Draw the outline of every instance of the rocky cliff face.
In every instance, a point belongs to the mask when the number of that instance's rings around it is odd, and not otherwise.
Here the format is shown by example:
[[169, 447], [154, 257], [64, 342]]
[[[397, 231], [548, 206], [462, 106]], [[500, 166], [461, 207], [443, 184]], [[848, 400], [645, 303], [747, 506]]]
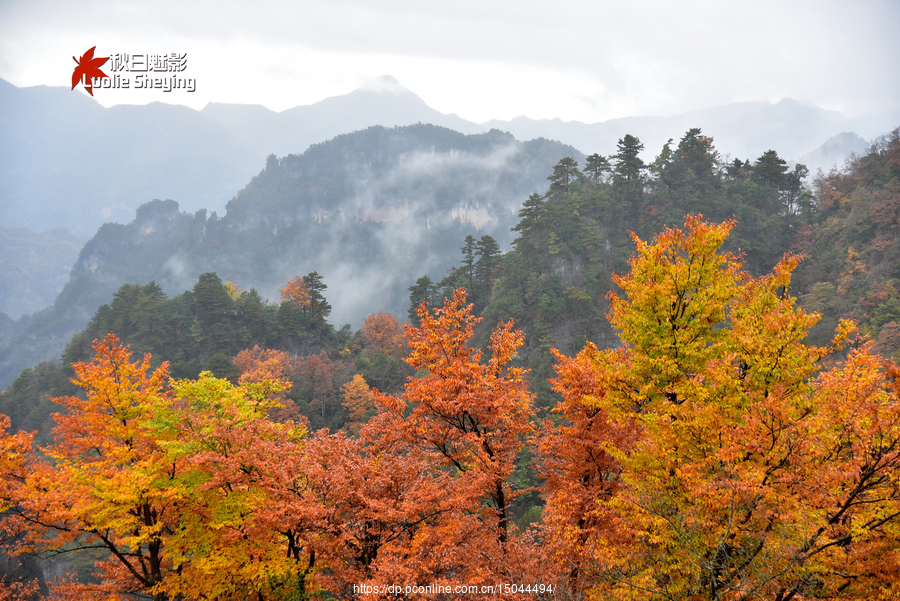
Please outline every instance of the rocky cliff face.
[[[546, 175], [564, 155], [584, 159], [574, 148], [545, 140], [523, 143], [500, 131], [467, 136], [441, 127], [421, 125], [394, 128], [374, 127], [315, 145], [302, 155], [270, 156], [265, 167], [228, 203], [226, 215], [181, 212], [174, 200], [155, 200], [141, 206], [130, 224], [106, 223], [83, 248], [68, 283], [50, 310], [15, 329], [0, 357], [0, 385], [6, 385], [24, 367], [58, 354], [65, 343], [123, 283], [143, 284], [154, 280], [170, 296], [190, 288], [201, 273], [213, 271], [244, 289], [255, 288], [265, 297], [278, 300], [278, 290], [291, 277], [315, 271], [323, 276], [334, 322], [359, 327], [366, 316], [381, 310], [404, 316], [408, 305], [408, 287], [425, 272], [439, 280], [459, 259], [459, 251], [466, 234], [494, 236], [505, 251], [510, 243], [519, 208], [530, 193], [546, 190]], [[30, 339], [28, 353], [13, 352], [17, 340], [21, 344]]]

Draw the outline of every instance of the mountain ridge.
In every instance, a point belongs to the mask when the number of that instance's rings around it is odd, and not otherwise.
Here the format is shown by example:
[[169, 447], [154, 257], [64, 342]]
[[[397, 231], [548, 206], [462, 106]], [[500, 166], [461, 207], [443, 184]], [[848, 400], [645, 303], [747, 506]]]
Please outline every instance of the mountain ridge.
[[[62, 225], [81, 235], [91, 235], [104, 221], [129, 221], [136, 207], [153, 198], [176, 198], [183, 209], [219, 211], [260, 168], [269, 154], [280, 156], [303, 152], [312, 144], [374, 125], [392, 126], [431, 123], [468, 134], [481, 133], [497, 128], [521, 140], [543, 138], [558, 140], [586, 153], [614, 154], [617, 140], [628, 133], [642, 139], [647, 157], [655, 155], [665, 142], [692, 127], [700, 127], [735, 158], [754, 159], [774, 147], [789, 161], [814, 150], [834, 135], [847, 131], [870, 139], [893, 128], [892, 115], [850, 118], [784, 98], [780, 103], [748, 102], [702, 109], [666, 117], [627, 117], [590, 124], [519, 117], [509, 121], [493, 120], [480, 124], [437, 111], [391, 76], [383, 76], [349, 93], [277, 112], [259, 105], [208, 103], [202, 110], [156, 102], [146, 105], [117, 105], [107, 109], [83, 94], [74, 94], [66, 87], [36, 86], [22, 89], [0, 79], [0, 99], [6, 109], [0, 116], [0, 189], [5, 190], [0, 209], [0, 223], [40, 230]], [[802, 126], [802, 136], [792, 130]]]
[[511, 134], [495, 131], [467, 135], [431, 124], [388, 128], [376, 126], [311, 146], [303, 155], [270, 156], [265, 167], [246, 183], [220, 218], [216, 212], [183, 210], [175, 200], [155, 200], [142, 204], [128, 223], [105, 223], [82, 248], [68, 282], [51, 307], [15, 322], [0, 352], [0, 383], [6, 384], [25, 367], [59, 354], [73, 333], [83, 328], [99, 306], [108, 302], [123, 283], [144, 285], [154, 280], [166, 294], [174, 295], [190, 288], [200, 274], [213, 271], [244, 289], [256, 288], [262, 296], [277, 300], [279, 288], [296, 275], [317, 271], [328, 286], [334, 321], [361, 326], [364, 316], [379, 310], [402, 315], [408, 307], [409, 274], [422, 269], [441, 274], [451, 268], [465, 235], [494, 236], [499, 244], [508, 248], [521, 204], [528, 195], [546, 189], [548, 171], [563, 156], [585, 159], [576, 149], [548, 140], [517, 141]]

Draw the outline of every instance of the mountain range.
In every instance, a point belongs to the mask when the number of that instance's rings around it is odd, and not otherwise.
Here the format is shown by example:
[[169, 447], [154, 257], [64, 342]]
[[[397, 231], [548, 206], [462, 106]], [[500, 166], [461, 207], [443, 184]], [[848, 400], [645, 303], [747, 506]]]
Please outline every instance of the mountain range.
[[[722, 155], [754, 159], [773, 147], [783, 157], [826, 169], [868, 145], [865, 139], [887, 131], [900, 120], [900, 115], [854, 118], [791, 101], [738, 103], [666, 117], [632, 117], [591, 124], [524, 118], [478, 124], [436, 111], [390, 76], [385, 76], [351, 93], [277, 113], [258, 105], [209, 104], [201, 111], [161, 103], [104, 108], [94, 100], [63, 87], [18, 88], [0, 79], [0, 225], [4, 226], [0, 258], [7, 294], [0, 299], [0, 345], [17, 351], [2, 358], [5, 381], [24, 366], [57, 354], [68, 339], [121, 284], [157, 280], [170, 295], [185, 290], [203, 271], [212, 271], [274, 299], [288, 277], [319, 270], [332, 291], [335, 321], [359, 323], [366, 314], [380, 309], [402, 314], [413, 274], [443, 274], [456, 258], [462, 238], [469, 233], [494, 236], [506, 250], [521, 205], [530, 193], [546, 191], [546, 176], [561, 157], [571, 156], [583, 164], [586, 152], [615, 153], [617, 141], [627, 133], [641, 137], [649, 161], [668, 139], [679, 139], [687, 129], [700, 126]], [[77, 249], [90, 234], [92, 238], [74, 262]]]
[[545, 137], [574, 147], [585, 153], [614, 154], [617, 141], [627, 133], [641, 138], [647, 157], [654, 157], [669, 138], [678, 139], [688, 128], [699, 127], [714, 140], [722, 155], [753, 160], [771, 148], [790, 161], [805, 155], [825, 162], [808, 165], [813, 173], [820, 167], [828, 169], [833, 156], [809, 155], [834, 136], [847, 132], [868, 140], [889, 131], [900, 119], [900, 113], [853, 118], [786, 99], [777, 102], [743, 102], [669, 116], [628, 117], [591, 124], [519, 117], [508, 121], [495, 120], [480, 124], [436, 111], [392, 77], [386, 75], [350, 93], [276, 113], [262, 106], [209, 103], [201, 112], [182, 106], [153, 103], [143, 106], [119, 105], [105, 109], [94, 99], [62, 87], [41, 86], [20, 88], [0, 79], [0, 140], [0, 224], [40, 230], [61, 226], [87, 237], [105, 222], [129, 222], [137, 206], [153, 199], [175, 199], [183, 210], [222, 211], [229, 200], [263, 166], [268, 155], [300, 154], [313, 144], [374, 125], [389, 127], [428, 122], [469, 135], [497, 129], [511, 133], [518, 141]]
[[254, 287], [262, 296], [278, 302], [280, 289], [290, 279], [316, 270], [327, 286], [333, 321], [360, 327], [365, 316], [380, 310], [403, 316], [408, 306], [408, 288], [423, 271], [441, 277], [458, 259], [466, 235], [492, 236], [503, 250], [509, 248], [523, 198], [547, 189], [547, 175], [558, 161], [567, 155], [583, 162], [584, 156], [572, 147], [543, 139], [521, 142], [500, 130], [468, 135], [433, 125], [421, 124], [403, 127], [372, 127], [311, 146], [303, 155], [269, 156], [265, 167], [228, 202], [224, 216], [204, 209], [184, 212], [175, 200], [153, 200], [140, 206], [128, 224], [105, 223], [82, 248], [70, 277], [51, 307], [13, 322], [0, 323], [0, 385], [6, 384], [25, 367], [59, 354], [73, 333], [82, 329], [101, 304], [108, 303], [122, 284], [145, 284], [154, 280], [170, 297], [192, 287], [201, 273], [212, 272], [246, 290]]

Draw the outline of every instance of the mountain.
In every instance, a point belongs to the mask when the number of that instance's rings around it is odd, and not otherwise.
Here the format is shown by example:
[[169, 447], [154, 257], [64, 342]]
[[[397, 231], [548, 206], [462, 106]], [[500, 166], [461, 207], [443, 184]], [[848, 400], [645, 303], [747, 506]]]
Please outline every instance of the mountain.
[[[512, 133], [518, 140], [556, 139], [572, 147], [608, 155], [615, 152], [617, 141], [628, 133], [641, 137], [648, 157], [659, 151], [665, 141], [697, 125], [714, 138], [718, 149], [732, 156], [754, 159], [770, 148], [777, 148], [784, 158], [818, 160], [814, 150], [842, 131], [871, 138], [894, 126], [900, 115], [851, 118], [786, 99], [776, 104], [765, 102], [738, 103], [666, 117], [630, 117], [591, 124], [523, 118], [478, 124], [436, 111], [390, 76], [383, 76], [348, 94], [276, 113], [262, 106], [210, 103], [202, 111], [162, 103], [104, 108], [93, 99], [63, 87], [18, 88], [0, 79], [0, 140], [0, 224], [40, 230], [62, 226], [81, 236], [90, 236], [105, 222], [128, 223], [137, 207], [155, 198], [177, 200], [180, 210], [192, 213], [204, 209], [222, 214], [227, 203], [266, 162], [266, 156], [295, 154], [340, 134], [380, 125], [388, 127], [430, 122], [466, 134], [483, 133], [493, 128]], [[27, 272], [6, 269], [7, 290], [36, 290]], [[22, 298], [5, 307], [15, 315], [40, 308], [48, 293], [38, 298]], [[828, 163], [836, 150], [830, 147], [821, 158]], [[57, 259], [42, 256], [35, 258], [49, 264]]]
[[554, 164], [567, 155], [583, 162], [584, 157], [572, 147], [541, 139], [523, 143], [500, 131], [468, 135], [436, 126], [423, 124], [403, 127], [372, 127], [311, 146], [304, 154], [269, 158], [266, 167], [229, 202], [224, 216], [204, 211], [183, 212], [174, 200], [155, 200], [141, 206], [130, 224], [105, 223], [82, 249], [69, 281], [51, 308], [7, 326], [7, 344], [0, 351], [0, 387], [9, 383], [23, 368], [59, 354], [68, 340], [122, 284], [156, 282], [170, 296], [191, 288], [201, 273], [213, 271], [244, 289], [256, 288], [264, 297], [278, 300], [278, 289], [293, 277], [317, 270], [327, 287], [334, 322], [360, 326], [366, 316], [379, 310], [404, 316], [408, 307], [408, 288], [422, 271], [442, 275], [456, 262], [466, 234], [492, 235], [503, 248], [509, 246], [522, 202], [532, 193], [545, 190]]
[[259, 105], [239, 105], [220, 103], [210, 103], [200, 112], [223, 126], [261, 159], [270, 154], [283, 155], [303, 152], [309, 146], [332, 138], [341, 134], [364, 129], [373, 125], [389, 127], [425, 123], [441, 126], [466, 134], [481, 133], [489, 129], [453, 115], [445, 115], [431, 108], [420, 98], [391, 76], [386, 75], [369, 82], [360, 88], [345, 95], [330, 97], [311, 105], [299, 106], [277, 113]]
[[812, 174], [821, 169], [824, 173], [834, 168], [842, 169], [847, 158], [852, 155], [858, 156], [866, 153], [869, 143], [859, 136], [851, 132], [843, 132], [830, 138], [817, 148], [798, 157], [797, 161], [807, 166]]
[[830, 138], [842, 132], [853, 132], [868, 139], [888, 133], [900, 120], [899, 114], [849, 118], [837, 112], [810, 106], [786, 98], [774, 104], [769, 102], [740, 102], [668, 116], [629, 117], [588, 124], [576, 121], [548, 120], [535, 120], [519, 117], [509, 121], [491, 120], [483, 125], [510, 132], [519, 139], [529, 139], [540, 136], [570, 144], [586, 153], [612, 154], [616, 153], [616, 142], [626, 134], [637, 136], [644, 144], [647, 157], [655, 156], [666, 141], [693, 127], [698, 127], [714, 138], [717, 147], [735, 158], [754, 160], [768, 150], [775, 149], [788, 160], [797, 160], [800, 156], [817, 148]]
[[71, 93], [67, 88], [40, 86], [22, 89], [0, 80], [0, 139], [4, 140], [0, 150], [0, 222], [7, 226], [19, 226], [39, 230], [63, 225], [79, 235], [90, 235], [105, 221], [128, 220], [137, 206], [155, 197], [176, 197], [191, 211], [204, 206], [221, 206], [252, 174], [252, 156], [223, 127], [187, 107], [157, 103], [141, 106], [120, 105], [107, 109], [82, 94]]
[[18, 227], [0, 227], [0, 280], [5, 284], [0, 290], [0, 311], [16, 320], [26, 313], [33, 313], [51, 304], [68, 280], [70, 271], [86, 238], [74, 234], [65, 228], [59, 227], [40, 232]]
[[17, 87], [0, 79], [0, 140], [0, 224], [42, 230], [61, 225], [80, 235], [90, 235], [106, 221], [127, 222], [137, 207], [153, 198], [175, 198], [183, 210], [223, 211], [226, 202], [261, 168], [267, 156], [301, 153], [313, 144], [375, 125], [391, 126], [431, 123], [470, 135], [496, 129], [509, 132], [519, 140], [556, 139], [587, 153], [614, 154], [617, 141], [628, 133], [641, 138], [647, 156], [654, 156], [669, 138], [676, 138], [689, 128], [700, 127], [734, 158], [754, 159], [773, 147], [786, 159], [795, 160], [841, 132], [854, 132], [867, 140], [888, 132], [900, 119], [898, 114], [852, 118], [793, 101], [736, 103], [664, 117], [630, 117], [589, 124], [524, 118], [478, 124], [434, 110], [394, 78], [384, 75], [349, 93], [276, 113], [262, 106], [209, 103], [202, 111], [158, 102], [143, 106], [119, 105], [106, 109], [93, 99], [63, 87]]
[[142, 106], [120, 105], [105, 109], [93, 99], [61, 87], [36, 86], [22, 89], [0, 79], [0, 140], [0, 223], [40, 230], [62, 225], [81, 235], [90, 235], [106, 221], [128, 222], [138, 206], [154, 198], [175, 198], [184, 210], [222, 210], [229, 199], [262, 167], [268, 154], [302, 153], [309, 145], [374, 125], [394, 126], [425, 122], [449, 127], [467, 134], [487, 131], [481, 126], [434, 110], [390, 76], [384, 76], [351, 93], [276, 113], [260, 106], [211, 103], [200, 112], [183, 106], [154, 103]]

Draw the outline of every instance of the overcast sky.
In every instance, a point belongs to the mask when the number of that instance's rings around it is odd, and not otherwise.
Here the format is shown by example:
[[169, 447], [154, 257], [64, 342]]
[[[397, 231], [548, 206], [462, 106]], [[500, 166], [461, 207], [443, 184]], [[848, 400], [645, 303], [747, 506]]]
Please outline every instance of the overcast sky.
[[187, 53], [187, 70], [180, 75], [196, 79], [197, 91], [97, 90], [94, 97], [105, 106], [160, 101], [200, 108], [210, 101], [260, 104], [277, 111], [346, 93], [385, 73], [392, 75], [436, 110], [479, 122], [520, 116], [596, 122], [623, 116], [666, 115], [738, 101], [776, 101], [786, 97], [853, 116], [900, 110], [900, 0], [706, 1], [552, 2], [469, 0], [346, 0], [271, 2], [224, 1], [202, 2], [95, 0], [88, 1], [0, 0], [0, 77], [18, 86], [51, 85], [70, 87], [76, 57], [95, 45], [98, 55]]

